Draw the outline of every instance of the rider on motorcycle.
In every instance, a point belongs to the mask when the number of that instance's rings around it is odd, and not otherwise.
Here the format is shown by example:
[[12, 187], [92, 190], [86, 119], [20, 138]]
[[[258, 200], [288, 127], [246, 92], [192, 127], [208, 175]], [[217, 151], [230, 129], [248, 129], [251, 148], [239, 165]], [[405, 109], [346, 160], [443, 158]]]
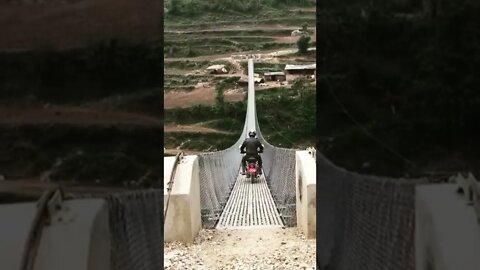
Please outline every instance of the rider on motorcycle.
[[250, 138], [246, 138], [242, 145], [241, 144], [240, 149], [241, 153], [246, 153], [246, 154], [242, 159], [242, 174], [245, 174], [246, 168], [246, 162], [248, 158], [253, 157], [257, 160], [259, 168], [259, 176], [262, 172], [262, 160], [259, 154], [263, 152], [264, 147], [256, 137], [256, 133], [254, 130], [250, 130], [248, 134]]

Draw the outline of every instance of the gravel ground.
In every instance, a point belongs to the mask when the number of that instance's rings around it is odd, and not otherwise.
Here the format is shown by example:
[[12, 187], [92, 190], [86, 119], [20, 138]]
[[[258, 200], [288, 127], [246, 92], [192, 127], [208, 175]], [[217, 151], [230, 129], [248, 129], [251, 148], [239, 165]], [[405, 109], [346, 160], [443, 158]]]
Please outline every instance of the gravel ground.
[[272, 270], [315, 269], [316, 239], [307, 240], [297, 228], [261, 228], [248, 228], [250, 229], [225, 230], [201, 230], [193, 245], [186, 245], [178, 243], [165, 243], [164, 248], [164, 269], [173, 270], [208, 270], [213, 269], [234, 270]]

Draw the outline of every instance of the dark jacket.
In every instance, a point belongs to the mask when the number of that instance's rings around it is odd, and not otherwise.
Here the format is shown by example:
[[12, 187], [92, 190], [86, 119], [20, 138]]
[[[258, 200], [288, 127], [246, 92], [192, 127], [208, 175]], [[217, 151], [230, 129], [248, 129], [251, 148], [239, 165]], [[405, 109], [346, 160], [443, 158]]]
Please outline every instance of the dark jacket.
[[243, 143], [240, 148], [241, 151], [244, 152], [249, 155], [251, 154], [255, 155], [259, 153], [258, 149], [260, 149], [260, 152], [263, 152], [263, 146], [257, 138], [247, 138]]

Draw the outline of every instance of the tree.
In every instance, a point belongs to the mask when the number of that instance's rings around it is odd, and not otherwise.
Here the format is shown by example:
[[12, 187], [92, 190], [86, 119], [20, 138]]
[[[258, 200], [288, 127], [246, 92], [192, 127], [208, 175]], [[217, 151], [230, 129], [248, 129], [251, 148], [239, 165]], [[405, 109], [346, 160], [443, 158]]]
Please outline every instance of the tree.
[[300, 54], [306, 54], [308, 50], [309, 43], [311, 38], [309, 36], [303, 35], [297, 40], [297, 46]]
[[181, 10], [179, 0], [171, 0], [170, 2], [170, 6], [169, 13], [173, 15], [177, 15], [179, 14]]
[[298, 78], [294, 80], [294, 81], [291, 88], [296, 94], [300, 96], [302, 99], [309, 90], [309, 86], [308, 88], [309, 83], [307, 79], [305, 78]]
[[222, 112], [224, 108], [225, 103], [224, 98], [224, 94], [225, 86], [223, 82], [220, 83], [215, 86], [216, 93], [215, 102], [218, 109]]
[[306, 22], [302, 24], [302, 31], [306, 33], [308, 33], [308, 22], [307, 24]]

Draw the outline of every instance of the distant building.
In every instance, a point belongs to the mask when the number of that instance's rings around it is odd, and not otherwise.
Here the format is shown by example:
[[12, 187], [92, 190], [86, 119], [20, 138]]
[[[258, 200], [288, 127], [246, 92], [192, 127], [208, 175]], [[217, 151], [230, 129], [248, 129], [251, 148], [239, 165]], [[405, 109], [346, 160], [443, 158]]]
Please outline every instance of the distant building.
[[[248, 77], [244, 76], [246, 77], [241, 77], [237, 82], [238, 85], [241, 86], [248, 86]], [[252, 80], [254, 80], [254, 84], [264, 83], [266, 81], [262, 78], [260, 77], [256, 77]]]
[[282, 82], [286, 80], [286, 76], [284, 72], [265, 72], [264, 75], [265, 80], [268, 81], [278, 81]]
[[306, 77], [315, 78], [316, 76], [316, 64], [304, 65], [291, 65], [287, 64], [285, 67], [285, 73], [289, 81], [298, 77]]
[[287, 64], [285, 67], [285, 73], [288, 75], [312, 75], [316, 74], [316, 64], [304, 65], [293, 65]]
[[206, 69], [208, 73], [213, 74], [224, 74], [228, 73], [228, 71], [225, 65], [212, 65]]
[[308, 32], [305, 32], [301, 30], [294, 30], [291, 32], [291, 36], [295, 36], [308, 35]]

